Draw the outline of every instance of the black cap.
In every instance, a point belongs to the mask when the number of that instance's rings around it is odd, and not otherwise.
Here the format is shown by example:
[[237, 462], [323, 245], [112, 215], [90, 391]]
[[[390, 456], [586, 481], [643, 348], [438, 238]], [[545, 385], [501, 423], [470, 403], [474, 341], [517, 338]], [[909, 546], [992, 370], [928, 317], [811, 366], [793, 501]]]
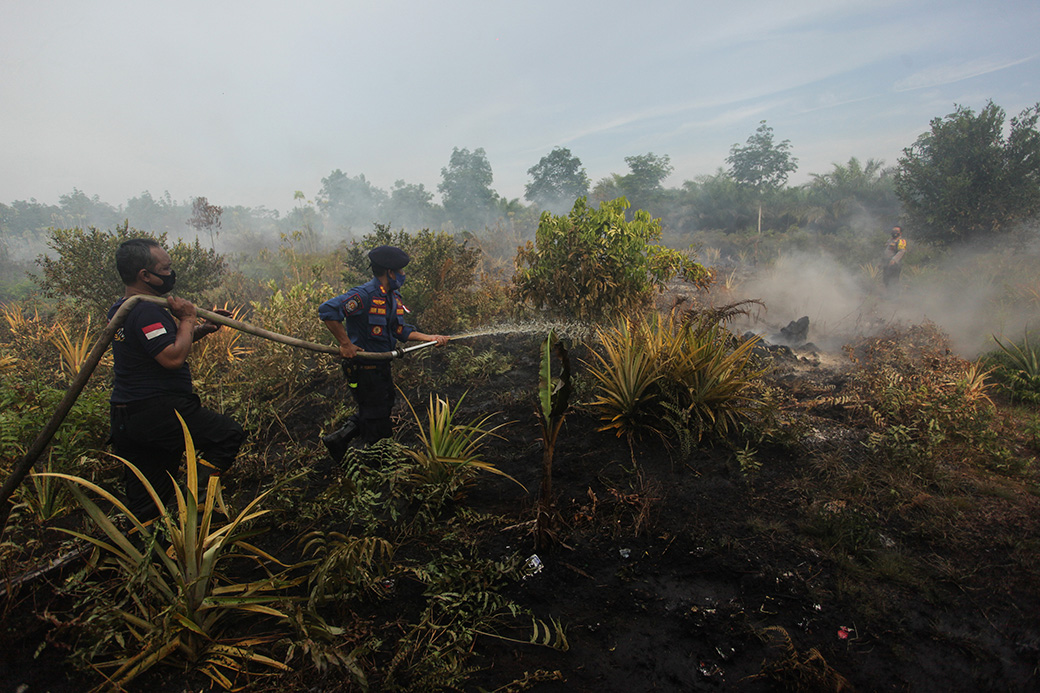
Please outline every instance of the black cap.
[[410, 259], [409, 255], [403, 250], [395, 246], [384, 245], [375, 248], [370, 251], [368, 256], [372, 265], [395, 271], [403, 268], [409, 263]]

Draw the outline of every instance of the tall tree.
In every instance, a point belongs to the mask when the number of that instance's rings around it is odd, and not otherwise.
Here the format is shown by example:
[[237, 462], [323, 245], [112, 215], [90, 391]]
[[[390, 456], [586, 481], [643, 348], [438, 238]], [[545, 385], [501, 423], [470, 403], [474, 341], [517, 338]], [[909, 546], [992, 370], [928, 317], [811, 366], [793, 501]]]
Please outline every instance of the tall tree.
[[625, 162], [629, 165], [630, 173], [621, 177], [619, 181], [622, 191], [630, 203], [632, 211], [643, 209], [650, 211], [659, 207], [664, 193], [663, 182], [674, 170], [668, 155], [657, 156], [651, 152], [643, 155], [625, 157]]
[[1006, 229], [1009, 225], [1040, 213], [1040, 133], [1037, 129], [1040, 103], [1026, 109], [1010, 121], [1008, 136], [1004, 136], [1006, 112], [991, 101], [977, 114], [970, 108], [957, 105], [953, 114], [931, 120], [931, 131], [922, 134], [911, 147], [904, 149], [896, 176], [896, 191], [903, 203], [907, 219], [918, 234], [943, 242]]
[[52, 220], [53, 226], [74, 227], [81, 227], [94, 226], [105, 227], [115, 225], [119, 220], [119, 215], [111, 205], [102, 202], [97, 195], [90, 197], [75, 187], [72, 192], [59, 197], [59, 205], [61, 212], [60, 217]]
[[143, 191], [140, 196], [128, 200], [123, 220], [128, 221], [131, 227], [144, 228], [169, 234], [175, 234], [179, 236], [183, 230], [184, 216], [188, 211], [186, 205], [175, 202], [167, 190], [156, 200], [149, 191]]
[[498, 194], [490, 188], [493, 178], [492, 169], [483, 148], [478, 148], [471, 152], [467, 149], [454, 148], [448, 166], [441, 170], [442, 180], [437, 189], [442, 195], [443, 207], [448, 218], [458, 226], [470, 230], [482, 230], [496, 215], [495, 210]]
[[526, 172], [532, 177], [531, 182], [525, 185], [525, 199], [537, 205], [542, 209], [557, 213], [569, 210], [577, 198], [588, 196], [590, 181], [580, 159], [572, 154], [568, 148], [556, 147]]
[[209, 235], [211, 242], [211, 249], [215, 249], [215, 236], [218, 235], [221, 224], [222, 207], [209, 204], [207, 198], [202, 196], [193, 198], [192, 205], [192, 214], [186, 223], [199, 234], [205, 232]]
[[423, 229], [436, 225], [440, 215], [438, 206], [433, 203], [433, 193], [427, 190], [423, 184], [408, 184], [403, 180], [396, 180], [391, 190], [386, 214], [389, 224], [394, 224], [407, 229]]
[[622, 182], [623, 176], [616, 173], [612, 173], [597, 181], [590, 193], [588, 200], [589, 203], [597, 205], [625, 196], [625, 193]]
[[797, 159], [791, 155], [791, 145], [789, 139], [774, 144], [773, 130], [762, 120], [755, 133], [749, 137], [744, 147], [734, 143], [726, 160], [730, 165], [730, 175], [739, 183], [756, 189], [762, 192], [775, 191], [782, 187], [787, 181], [789, 174], [797, 170]]
[[720, 168], [712, 175], [703, 175], [692, 181], [685, 181], [677, 197], [677, 204], [672, 211], [674, 218], [670, 218], [670, 228], [686, 231], [702, 229], [716, 229], [731, 233], [753, 226], [757, 215], [757, 204], [754, 191], [737, 183], [729, 173]]
[[327, 177], [322, 179], [322, 187], [316, 198], [316, 203], [325, 215], [327, 232], [336, 239], [353, 231], [367, 228], [381, 220], [388, 197], [385, 191], [373, 185], [361, 174], [352, 178], [337, 168]]

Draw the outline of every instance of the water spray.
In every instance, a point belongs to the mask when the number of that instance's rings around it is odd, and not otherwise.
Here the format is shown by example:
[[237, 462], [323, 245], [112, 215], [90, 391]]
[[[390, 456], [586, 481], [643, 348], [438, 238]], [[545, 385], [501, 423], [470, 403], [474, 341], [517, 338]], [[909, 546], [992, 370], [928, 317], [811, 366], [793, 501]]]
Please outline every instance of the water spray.
[[[79, 396], [107, 349], [115, 334], [122, 326], [132, 308], [142, 301], [168, 306], [166, 298], [143, 295], [135, 295], [125, 300], [100, 335], [48, 422], [24, 455], [15, 464], [9, 477], [0, 490], [0, 533], [5, 528], [11, 508], [10, 498], [47, 447]], [[338, 347], [310, 342], [270, 331], [242, 321], [227, 317], [211, 311], [196, 308], [196, 313], [209, 321], [286, 345], [336, 356], [340, 355]], [[430, 341], [385, 352], [357, 352], [357, 358], [364, 360], [391, 360], [433, 346], [437, 342]]]

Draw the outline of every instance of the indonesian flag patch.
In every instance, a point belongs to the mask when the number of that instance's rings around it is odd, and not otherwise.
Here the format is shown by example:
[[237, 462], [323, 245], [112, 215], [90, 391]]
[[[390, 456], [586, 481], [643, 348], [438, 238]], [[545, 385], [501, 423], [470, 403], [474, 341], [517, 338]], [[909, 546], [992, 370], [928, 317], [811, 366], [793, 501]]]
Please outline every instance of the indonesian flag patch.
[[153, 324], [143, 327], [142, 331], [145, 337], [149, 340], [151, 340], [160, 336], [167, 334], [167, 329], [160, 323], [153, 323]]

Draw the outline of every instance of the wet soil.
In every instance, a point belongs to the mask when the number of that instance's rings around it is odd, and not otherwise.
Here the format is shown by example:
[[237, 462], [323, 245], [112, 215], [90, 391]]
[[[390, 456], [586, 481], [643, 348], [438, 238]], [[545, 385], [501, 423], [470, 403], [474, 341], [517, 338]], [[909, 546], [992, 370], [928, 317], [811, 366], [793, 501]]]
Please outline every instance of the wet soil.
[[[913, 514], [868, 519], [884, 548], [848, 555], [820, 518], [841, 505], [829, 480], [839, 469], [872, 464], [862, 443], [866, 435], [839, 405], [806, 407], [825, 393], [841, 392], [850, 365], [841, 356], [798, 353], [781, 358], [769, 378], [798, 419], [792, 422], [792, 444], [759, 450], [760, 472], [745, 477], [728, 448], [697, 448], [687, 455], [657, 436], [637, 440], [631, 452], [625, 440], [602, 430], [594, 412], [581, 404], [582, 384], [559, 437], [553, 471], [558, 545], [537, 552], [532, 531], [534, 497], [506, 479], [484, 475], [464, 500], [476, 511], [504, 516], [508, 520], [480, 538], [480, 553], [489, 558], [537, 554], [542, 569], [510, 587], [508, 595], [543, 619], [556, 619], [566, 627], [568, 652], [481, 638], [475, 650], [476, 671], [465, 690], [595, 691], [802, 690], [916, 691], [1031, 691], [1040, 688], [1040, 575], [1036, 555], [1040, 506], [1027, 481], [1014, 477], [963, 478], [962, 492], [941, 531], [925, 531], [905, 520]], [[450, 384], [445, 388], [452, 401], [467, 390], [465, 415], [497, 412], [511, 423], [505, 440], [489, 440], [483, 456], [533, 491], [539, 486], [542, 450], [535, 410], [539, 336], [471, 340], [473, 351], [492, 348], [509, 354], [511, 369], [475, 382]], [[6, 606], [0, 643], [0, 690], [83, 690], [98, 681], [74, 672], [63, 660], [62, 632], [47, 615], [66, 608], [43, 579]], [[300, 441], [315, 440], [316, 410], [301, 407], [284, 425]], [[146, 686], [160, 692], [200, 688], [206, 680], [167, 673], [148, 680]], [[347, 680], [302, 674], [293, 678], [293, 689], [348, 690]], [[406, 368], [397, 376], [412, 401], [423, 401], [429, 391], [400, 380]], [[317, 380], [314, 389], [333, 398], [341, 385], [335, 380]], [[426, 364], [434, 374], [447, 368], [444, 354], [433, 354]], [[921, 498], [921, 523], [928, 523], [929, 499]], [[575, 370], [580, 372], [581, 349], [573, 350]]]

